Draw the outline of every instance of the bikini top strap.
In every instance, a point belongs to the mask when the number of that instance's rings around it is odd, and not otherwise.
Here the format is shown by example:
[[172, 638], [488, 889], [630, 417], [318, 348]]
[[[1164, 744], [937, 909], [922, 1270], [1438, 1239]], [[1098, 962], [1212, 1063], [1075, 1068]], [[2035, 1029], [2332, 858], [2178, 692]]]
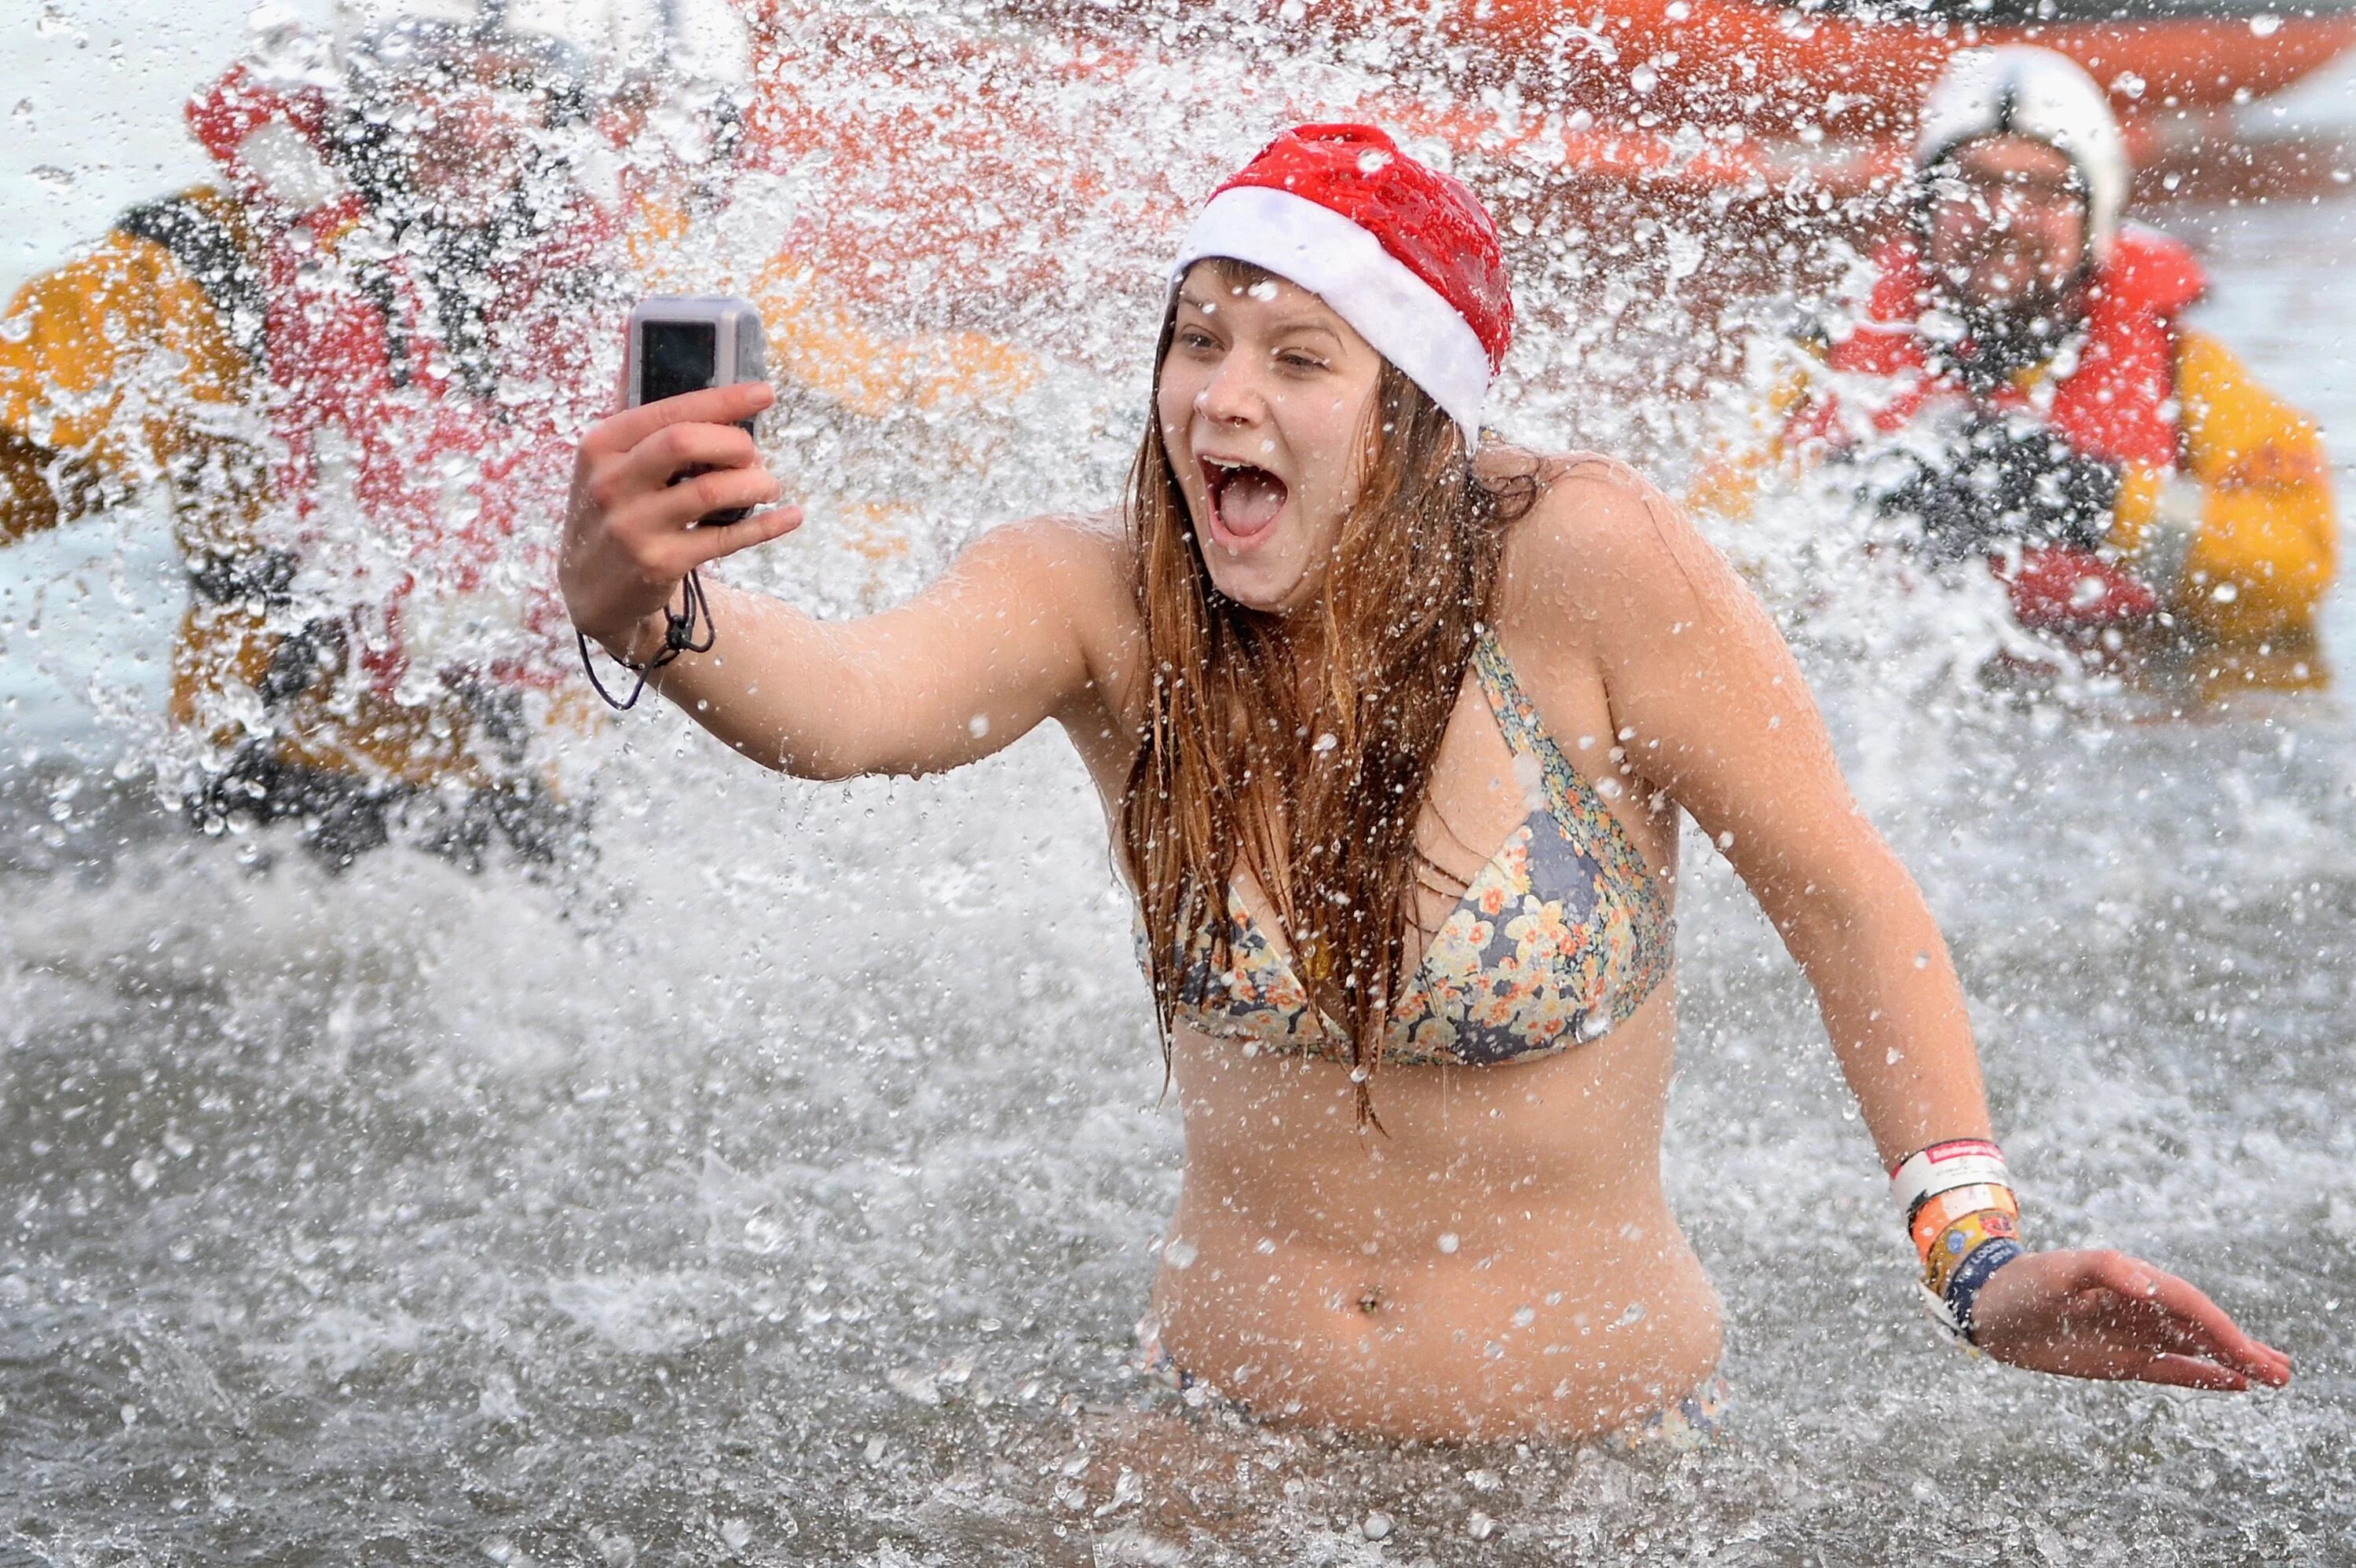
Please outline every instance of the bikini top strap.
[[1484, 627], [1476, 641], [1472, 664], [1505, 741], [1522, 771], [1525, 789], [1540, 788], [1547, 811], [1566, 836], [1588, 841], [1605, 859], [1634, 868], [1640, 878], [1644, 862], [1593, 786], [1572, 764], [1547, 728], [1535, 704], [1518, 682], [1493, 630]]
[[1542, 758], [1548, 737], [1532, 702], [1520, 687], [1493, 629], [1484, 626], [1477, 635], [1472, 660], [1483, 694], [1510, 750], [1517, 757]]
[[1540, 777], [1548, 812], [1564, 837], [1580, 845], [1630, 892], [1646, 916], [1640, 939], [1657, 942], [1651, 933], [1667, 928], [1669, 917], [1665, 897], [1641, 849], [1594, 785], [1580, 773], [1544, 726], [1536, 706], [1520, 686], [1493, 631], [1484, 627], [1475, 643], [1472, 664], [1509, 748], [1518, 762], [1526, 758]]

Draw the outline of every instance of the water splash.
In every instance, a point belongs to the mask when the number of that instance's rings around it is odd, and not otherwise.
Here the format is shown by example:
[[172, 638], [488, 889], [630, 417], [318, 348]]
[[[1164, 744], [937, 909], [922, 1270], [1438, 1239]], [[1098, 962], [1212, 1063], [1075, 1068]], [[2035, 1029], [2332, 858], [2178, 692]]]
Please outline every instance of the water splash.
[[[1827, 486], [1803, 485], [1719, 538], [1794, 636], [1866, 805], [1917, 871], [1955, 943], [2038, 1239], [2131, 1246], [2190, 1272], [2303, 1361], [2289, 1395], [2233, 1403], [2025, 1380], [1941, 1352], [1911, 1308], [1904, 1253], [1799, 980], [1723, 867], [1699, 844], [1683, 894], [1685, 1055], [1667, 1157], [1673, 1197], [1730, 1306], [1735, 1444], [1704, 1456], [1385, 1447], [1137, 1412], [1130, 1339], [1176, 1176], [1177, 1143], [1091, 792], [1052, 737], [923, 784], [791, 785], [721, 756], [668, 712], [557, 746], [594, 808], [585, 837], [550, 865], [479, 872], [398, 843], [337, 874], [301, 853], [291, 825], [194, 840], [154, 807], [134, 767], [11, 761], [0, 794], [0, 1540], [36, 1557], [282, 1555], [490, 1562], [1327, 1562], [1380, 1552], [1439, 1562], [1891, 1560], [1954, 1552], [2045, 1562], [2329, 1558], [2351, 1531], [2343, 1303], [2356, 1300], [2344, 952], [2356, 933], [2356, 743], [2328, 699], [2247, 702], [2183, 722], [2100, 680], [1992, 691], [1980, 671], [2019, 644], [1987, 581], [1906, 568]], [[866, 325], [950, 352], [967, 332], [1053, 346], [980, 397], [870, 413], [801, 386], [767, 433], [815, 504], [807, 532], [739, 572], [819, 611], [847, 613], [900, 597], [993, 519], [1113, 494], [1141, 409], [1162, 234], [1131, 212], [1055, 216], [1001, 199], [951, 207], [975, 250], [842, 290]], [[1530, 333], [1505, 401], [1517, 434], [1647, 454], [1672, 476], [1715, 428], [1704, 392], [1762, 313], [1701, 297], [1713, 257], [1776, 255], [1776, 233], [1531, 206], [1513, 233]], [[2281, 375], [2317, 358], [2313, 326], [2344, 293], [2344, 217], [2323, 211], [2236, 228], [2220, 293], [2274, 303], [2229, 326]], [[1251, 143], [1248, 113], [1195, 133], [1184, 81], [1122, 120], [1122, 91], [1085, 81], [1046, 105], [1055, 136], [1104, 135], [1134, 158], [1174, 144], [1173, 200]], [[757, 277], [822, 189], [800, 165], [771, 170], [678, 264], [721, 282]], [[169, 745], [153, 697], [124, 708], [123, 749], [135, 764]], [[1278, 85], [1400, 78], [1338, 48]], [[2356, 429], [2356, 375], [2336, 344], [2326, 415]], [[1010, 227], [1004, 275], [968, 300], [957, 282]], [[1509, 203], [1540, 176], [1464, 160]]]

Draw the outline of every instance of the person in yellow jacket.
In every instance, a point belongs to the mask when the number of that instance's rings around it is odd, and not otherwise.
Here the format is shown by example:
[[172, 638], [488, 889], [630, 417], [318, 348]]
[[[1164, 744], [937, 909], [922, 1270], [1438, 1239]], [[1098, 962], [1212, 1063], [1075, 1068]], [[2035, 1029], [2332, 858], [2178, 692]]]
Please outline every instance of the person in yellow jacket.
[[1691, 497], [1701, 510], [1740, 514], [1769, 469], [1840, 456], [1858, 458], [1861, 489], [1933, 557], [1987, 556], [2006, 582], [2020, 622], [2103, 648], [2128, 647], [2237, 679], [2297, 684], [2321, 681], [2315, 619], [2336, 568], [2336, 525], [2327, 455], [2313, 422], [2262, 388], [2228, 347], [2180, 320], [2207, 287], [2201, 267], [2181, 243], [2120, 219], [2128, 174], [2122, 138], [2100, 89], [2072, 61], [2044, 50], [2017, 47], [1959, 54], [1927, 101], [1916, 149], [1920, 198], [1917, 230], [1883, 247], [1861, 317], [1821, 346], [1824, 373], [1787, 385], [1773, 406], [1772, 438], [1762, 449], [1707, 475]]
[[[523, 753], [518, 660], [430, 660], [422, 646], [433, 613], [479, 599], [502, 542], [487, 523], [458, 543], [443, 464], [456, 459], [509, 476], [528, 467], [534, 438], [554, 449], [558, 409], [502, 410], [494, 324], [526, 321], [551, 368], [587, 365], [579, 345], [552, 342], [605, 278], [596, 227], [578, 208], [528, 199], [533, 138], [568, 114], [580, 73], [555, 41], [500, 30], [414, 22], [388, 26], [363, 42], [347, 81], [333, 86], [324, 43], [284, 28], [188, 103], [189, 126], [220, 168], [220, 182], [132, 208], [97, 245], [17, 291], [0, 331], [0, 545], [79, 518], [159, 485], [166, 490], [191, 592], [173, 655], [171, 716], [211, 748], [190, 812], [210, 828], [235, 817], [301, 819], [315, 848], [337, 863], [386, 838], [389, 816], [453, 785], [455, 811], [428, 812], [427, 830], [470, 858], [498, 830], [526, 853], [545, 854], [559, 816]], [[397, 557], [340, 581], [328, 533], [358, 523], [365, 549]]]
[[[573, 669], [544, 658], [546, 603], [498, 591], [534, 496], [561, 501], [566, 421], [606, 396], [587, 350], [618, 330], [616, 272], [657, 279], [725, 193], [710, 166], [673, 167], [659, 152], [621, 170], [616, 222], [513, 222], [533, 134], [576, 112], [577, 67], [553, 42], [507, 30], [415, 22], [389, 26], [363, 44], [348, 98], [298, 38], [281, 37], [190, 103], [190, 125], [222, 168], [221, 182], [132, 209], [98, 245], [18, 291], [0, 332], [0, 545], [74, 520], [158, 484], [167, 488], [191, 593], [174, 652], [171, 717], [209, 746], [211, 767], [187, 804], [200, 823], [298, 817], [316, 848], [338, 863], [387, 837], [389, 815], [430, 805], [426, 833], [472, 858], [495, 830], [536, 856], [563, 823], [530, 753], [526, 700], [579, 706]], [[1010, 397], [1036, 380], [1035, 360], [1008, 345], [961, 336], [890, 339], [869, 331], [805, 270], [780, 256], [755, 281], [784, 374], [864, 418], [950, 400]], [[609, 100], [599, 133], [626, 148], [655, 100], [646, 82]], [[445, 657], [436, 633], [452, 622], [504, 632]], [[443, 232], [492, 234], [491, 243], [434, 249]], [[501, 360], [498, 336], [521, 346], [524, 378]], [[519, 381], [556, 389], [538, 407], [509, 389]], [[901, 518], [868, 518], [881, 552]], [[447, 475], [467, 475], [454, 507]], [[381, 112], [392, 94], [412, 112]]]

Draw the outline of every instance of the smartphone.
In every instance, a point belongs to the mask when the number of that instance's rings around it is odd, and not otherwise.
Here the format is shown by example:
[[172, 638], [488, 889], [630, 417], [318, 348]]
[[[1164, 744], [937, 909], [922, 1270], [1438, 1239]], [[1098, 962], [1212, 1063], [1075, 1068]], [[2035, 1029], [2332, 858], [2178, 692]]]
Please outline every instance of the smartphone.
[[[748, 301], [732, 296], [648, 296], [639, 301], [629, 316], [626, 354], [627, 403], [633, 407], [706, 388], [766, 379], [766, 337], [757, 308]], [[736, 508], [703, 517], [702, 524], [724, 524], [742, 519], [750, 508]], [[740, 426], [752, 434], [755, 421], [748, 418]]]

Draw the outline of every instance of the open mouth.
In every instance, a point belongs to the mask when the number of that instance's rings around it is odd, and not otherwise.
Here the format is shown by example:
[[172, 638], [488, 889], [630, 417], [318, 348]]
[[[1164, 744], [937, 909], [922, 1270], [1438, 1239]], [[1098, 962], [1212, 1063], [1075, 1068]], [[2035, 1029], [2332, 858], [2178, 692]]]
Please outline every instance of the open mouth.
[[1217, 531], [1237, 544], [1248, 541], [1265, 532], [1277, 520], [1288, 496], [1287, 485], [1273, 474], [1257, 465], [1206, 455], [1199, 459]]

